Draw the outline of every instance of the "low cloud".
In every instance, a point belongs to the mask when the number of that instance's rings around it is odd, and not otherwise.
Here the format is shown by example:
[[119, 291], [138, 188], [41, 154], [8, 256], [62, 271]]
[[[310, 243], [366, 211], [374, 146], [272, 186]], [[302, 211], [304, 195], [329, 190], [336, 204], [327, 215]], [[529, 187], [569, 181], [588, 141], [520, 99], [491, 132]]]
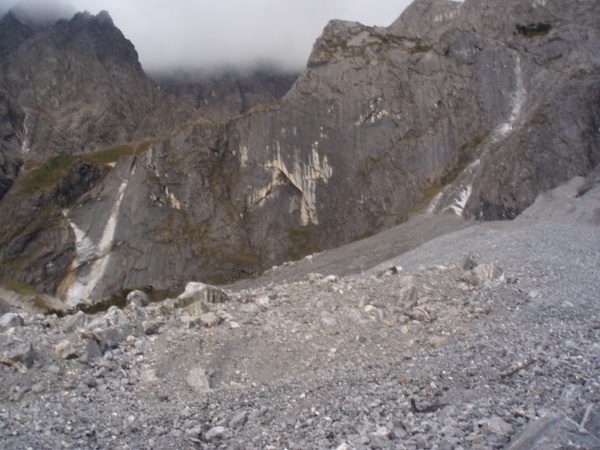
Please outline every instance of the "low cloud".
[[[279, 0], [172, 0], [168, 2], [161, 0], [72, 0], [68, 2], [56, 0], [25, 0], [25, 7], [39, 17], [72, 16], [72, 12], [86, 10], [94, 14], [106, 9], [126, 37], [132, 41], [138, 51], [143, 67], [149, 71], [168, 70], [178, 68], [199, 68], [207, 70], [225, 66], [244, 68], [262, 62], [269, 62], [287, 70], [299, 70], [305, 66], [313, 44], [329, 20], [334, 19], [355, 20], [370, 25], [387, 26], [395, 20], [411, 0], [306, 0], [290, 2]], [[14, 5], [15, 1], [0, 0], [0, 14]]]

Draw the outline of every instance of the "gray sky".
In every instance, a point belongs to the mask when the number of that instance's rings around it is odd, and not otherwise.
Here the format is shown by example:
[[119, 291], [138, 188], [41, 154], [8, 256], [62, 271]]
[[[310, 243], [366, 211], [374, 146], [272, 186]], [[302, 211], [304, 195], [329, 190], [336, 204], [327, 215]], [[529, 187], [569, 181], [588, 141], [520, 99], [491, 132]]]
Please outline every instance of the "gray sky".
[[[395, 20], [412, 0], [24, 0], [38, 10], [51, 11], [80, 11], [86, 10], [94, 14], [104, 9], [110, 13], [116, 25], [135, 46], [145, 69], [151, 71], [161, 68], [174, 68], [182, 66], [213, 67], [225, 64], [244, 66], [259, 60], [271, 60], [288, 69], [300, 69], [304, 67], [314, 42], [330, 19], [354, 20], [369, 25], [387, 26]], [[14, 5], [17, 0], [0, 0], [0, 15]]]

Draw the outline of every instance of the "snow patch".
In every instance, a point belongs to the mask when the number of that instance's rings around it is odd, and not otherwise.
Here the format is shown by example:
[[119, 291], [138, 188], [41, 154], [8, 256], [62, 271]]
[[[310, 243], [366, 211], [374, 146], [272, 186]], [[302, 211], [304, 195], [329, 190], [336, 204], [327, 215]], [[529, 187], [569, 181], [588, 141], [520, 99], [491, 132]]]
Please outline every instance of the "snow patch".
[[433, 214], [442, 197], [443, 193], [444, 192], [439, 192], [434, 196], [426, 210], [426, 214]]
[[471, 195], [472, 191], [472, 185], [469, 185], [459, 194], [457, 199], [455, 199], [454, 204], [450, 205], [447, 209], [453, 210], [456, 215], [461, 216], [463, 215], [464, 209]]

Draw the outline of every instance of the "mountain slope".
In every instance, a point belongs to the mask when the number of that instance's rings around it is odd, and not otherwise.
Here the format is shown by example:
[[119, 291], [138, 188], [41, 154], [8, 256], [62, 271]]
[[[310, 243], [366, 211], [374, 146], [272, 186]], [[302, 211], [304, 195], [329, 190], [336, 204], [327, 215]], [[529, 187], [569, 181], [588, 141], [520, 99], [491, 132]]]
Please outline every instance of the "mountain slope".
[[268, 284], [259, 279], [227, 290], [217, 303], [206, 303], [205, 290], [191, 296], [192, 288], [179, 297], [143, 306], [138, 295], [128, 306], [92, 314], [78, 313], [64, 317], [22, 313], [0, 317], [0, 356], [5, 366], [0, 373], [0, 405], [3, 414], [0, 435], [5, 448], [110, 448], [115, 443], [132, 448], [301, 448], [305, 449], [498, 448], [540, 450], [572, 448], [595, 450], [600, 447], [599, 368], [598, 257], [600, 250], [600, 185], [576, 199], [580, 178], [544, 194], [515, 221], [480, 223], [440, 237], [402, 255], [393, 255], [395, 241], [386, 233], [373, 237], [374, 247], [387, 247], [392, 259], [384, 265], [347, 276], [333, 276], [346, 269], [338, 249], [314, 257], [316, 273], [306, 272], [309, 260], [275, 270]]
[[[337, 246], [405, 221], [411, 212], [424, 210], [481, 219], [514, 218], [541, 192], [577, 175], [587, 175], [600, 159], [600, 54], [600, 7], [597, 2], [527, 1], [475, 1], [417, 0], [390, 28], [374, 28], [355, 23], [332, 21], [315, 44], [306, 68], [284, 99], [254, 108], [221, 124], [200, 118], [193, 109], [179, 108], [175, 97], [156, 97], [148, 80], [130, 97], [117, 94], [138, 69], [132, 53], [122, 50], [120, 60], [129, 61], [129, 70], [118, 70], [108, 54], [104, 57], [113, 81], [108, 103], [127, 101], [105, 120], [119, 125], [106, 138], [93, 127], [89, 134], [74, 135], [69, 153], [85, 152], [79, 167], [66, 167], [57, 180], [42, 189], [31, 180], [41, 173], [27, 168], [3, 200], [2, 207], [17, 211], [25, 224], [32, 208], [49, 219], [15, 234], [6, 232], [0, 243], [1, 276], [32, 284], [75, 303], [101, 298], [122, 287], [152, 285], [159, 289], [180, 288], [189, 278], [224, 282], [322, 249]], [[28, 98], [38, 91], [46, 103], [70, 92], [39, 79], [35, 88], [7, 89], [6, 117], [16, 117], [11, 154], [25, 159], [18, 149], [32, 146], [27, 120], [15, 98]], [[86, 192], [59, 201], [58, 186]], [[106, 154], [88, 152], [110, 145], [136, 141]], [[32, 148], [32, 154], [58, 154], [58, 147]], [[4, 221], [2, 230], [13, 230], [13, 224]], [[94, 27], [108, 26], [101, 16]]]

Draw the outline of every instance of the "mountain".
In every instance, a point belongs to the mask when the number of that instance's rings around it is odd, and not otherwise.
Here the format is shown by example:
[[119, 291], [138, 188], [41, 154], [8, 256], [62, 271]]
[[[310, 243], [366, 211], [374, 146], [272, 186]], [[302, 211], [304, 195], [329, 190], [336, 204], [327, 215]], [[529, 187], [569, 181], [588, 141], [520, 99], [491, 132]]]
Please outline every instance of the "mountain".
[[0, 219], [0, 276], [62, 297], [69, 304], [96, 300], [125, 287], [151, 285], [157, 289], [180, 289], [190, 278], [220, 283], [261, 272], [264, 268], [364, 237], [405, 221], [411, 213], [457, 214], [462, 217], [487, 220], [516, 218], [539, 194], [577, 175], [586, 176], [600, 160], [600, 5], [596, 2], [531, 1], [417, 0], [388, 28], [368, 27], [352, 22], [332, 21], [316, 42], [306, 68], [284, 97], [233, 117], [219, 111], [214, 121], [202, 114], [199, 90], [161, 88], [143, 73], [134, 48], [115, 27], [107, 14], [79, 16], [36, 31], [21, 27], [8, 15], [0, 25], [21, 29], [2, 56], [1, 87], [3, 130], [0, 185], [5, 193], [0, 208], [11, 213]]

